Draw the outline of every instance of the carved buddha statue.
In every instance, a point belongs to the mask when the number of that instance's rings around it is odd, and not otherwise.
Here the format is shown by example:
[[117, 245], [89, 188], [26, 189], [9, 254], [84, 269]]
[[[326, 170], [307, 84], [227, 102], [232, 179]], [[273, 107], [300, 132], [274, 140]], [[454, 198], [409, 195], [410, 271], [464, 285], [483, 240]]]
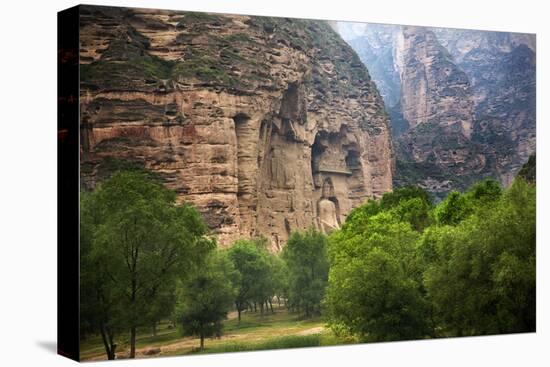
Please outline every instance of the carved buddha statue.
[[323, 184], [322, 191], [322, 196], [318, 204], [318, 214], [321, 232], [327, 234], [336, 229], [340, 228], [338, 223], [336, 206], [334, 202], [329, 199], [331, 195], [332, 188], [332, 184], [329, 180], [325, 180]]

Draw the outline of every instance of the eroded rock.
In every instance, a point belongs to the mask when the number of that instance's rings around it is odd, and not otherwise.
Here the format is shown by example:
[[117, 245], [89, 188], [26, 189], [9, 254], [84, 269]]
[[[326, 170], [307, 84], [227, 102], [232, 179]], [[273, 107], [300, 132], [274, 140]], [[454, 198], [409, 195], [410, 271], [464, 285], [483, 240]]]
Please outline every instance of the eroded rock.
[[180, 202], [189, 202], [197, 207], [222, 244], [226, 245], [238, 238], [264, 236], [269, 239], [273, 250], [280, 249], [292, 231], [314, 227], [320, 229], [318, 204], [321, 199], [323, 182], [330, 178], [334, 198], [338, 203], [338, 219], [341, 223], [349, 211], [371, 197], [377, 197], [391, 189], [393, 156], [388, 120], [380, 97], [366, 69], [355, 53], [325, 22], [300, 20], [121, 8], [115, 11], [110, 8], [84, 6], [81, 16], [81, 42], [85, 58], [81, 67], [81, 140], [84, 188], [92, 188], [108, 172], [104, 166], [112, 159], [133, 162], [158, 174], [169, 188], [176, 190]]

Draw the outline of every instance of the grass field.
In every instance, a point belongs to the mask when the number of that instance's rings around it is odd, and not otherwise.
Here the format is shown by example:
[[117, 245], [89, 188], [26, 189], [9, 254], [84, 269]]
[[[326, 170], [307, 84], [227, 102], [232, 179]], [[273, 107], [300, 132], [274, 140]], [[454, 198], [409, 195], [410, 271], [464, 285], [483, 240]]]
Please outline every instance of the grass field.
[[[169, 323], [163, 323], [158, 326], [156, 336], [152, 336], [151, 330], [139, 330], [136, 342], [136, 358], [203, 353], [214, 353], [307, 347], [353, 343], [354, 340], [337, 337], [329, 330], [325, 328], [324, 322], [320, 318], [308, 319], [301, 319], [298, 315], [289, 313], [284, 307], [276, 308], [274, 313], [269, 312], [264, 315], [258, 313], [243, 313], [240, 324], [236, 318], [235, 313], [231, 313], [228, 319], [224, 323], [224, 330], [222, 338], [206, 339], [204, 352], [199, 350], [199, 338], [182, 337], [177, 328], [169, 328]], [[86, 360], [97, 360], [106, 359], [104, 349], [99, 336], [89, 338], [81, 342], [81, 359]], [[128, 343], [119, 343], [117, 358], [125, 358], [128, 354]], [[160, 348], [160, 352], [150, 356], [144, 353], [154, 348]]]

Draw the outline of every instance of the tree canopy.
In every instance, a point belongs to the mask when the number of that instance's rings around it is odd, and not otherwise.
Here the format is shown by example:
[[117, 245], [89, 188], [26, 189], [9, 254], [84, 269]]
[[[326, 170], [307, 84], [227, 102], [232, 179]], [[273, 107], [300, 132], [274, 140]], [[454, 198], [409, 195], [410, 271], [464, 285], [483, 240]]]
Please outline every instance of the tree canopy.
[[302, 313], [307, 317], [320, 313], [320, 306], [323, 299], [328, 278], [327, 238], [322, 234], [312, 230], [301, 233], [299, 232], [294, 232], [289, 239], [286, 246], [283, 251], [282, 256], [286, 264], [288, 273], [288, 301], [291, 307]]
[[505, 192], [496, 181], [488, 180], [477, 183], [464, 193], [453, 192], [443, 201], [435, 206], [430, 203], [428, 196], [419, 189], [406, 188], [384, 195], [380, 201], [371, 201], [351, 212], [341, 230], [333, 232], [329, 239], [330, 274], [326, 300], [326, 315], [333, 330], [358, 336], [363, 340], [393, 340], [439, 336], [458, 336], [533, 331], [535, 327], [535, 264], [536, 202], [535, 187], [519, 177]]
[[99, 184], [94, 191], [81, 193], [81, 329], [83, 334], [100, 334], [108, 359], [115, 359], [118, 345], [129, 337], [130, 357], [135, 357], [136, 331], [138, 327], [151, 327], [164, 318], [176, 320], [183, 335], [198, 335], [202, 351], [206, 337], [221, 336], [225, 319], [231, 309], [237, 310], [239, 324], [244, 311], [274, 312], [272, 301], [276, 299], [299, 317], [315, 317], [321, 315], [336, 334], [350, 336], [361, 341], [381, 341], [534, 331], [536, 322], [536, 189], [534, 183], [519, 177], [505, 190], [494, 180], [481, 180], [464, 193], [454, 192], [435, 205], [426, 191], [417, 187], [405, 187], [386, 194], [379, 200], [370, 200], [350, 213], [341, 229], [333, 231], [328, 237], [312, 229], [292, 233], [281, 254], [269, 252], [265, 238], [236, 240], [228, 249], [218, 248], [197, 211], [187, 204], [176, 205], [176, 194], [145, 171], [119, 171]]
[[204, 350], [204, 341], [206, 337], [217, 336], [221, 335], [222, 327], [222, 322], [226, 317], [233, 303], [235, 291], [232, 284], [228, 279], [234, 278], [235, 270], [226, 252], [217, 251], [210, 254], [204, 264], [192, 275], [181, 281], [178, 291], [178, 300], [175, 313], [183, 335], [197, 335], [200, 339], [200, 349]]
[[[207, 229], [198, 212], [189, 205], [175, 206], [175, 193], [143, 172], [133, 171], [121, 171], [101, 183], [94, 192], [82, 194], [81, 204], [82, 288], [86, 294], [93, 294], [101, 306], [94, 311], [95, 306], [83, 304], [85, 323], [112, 331], [108, 338], [114, 338], [115, 331], [125, 329], [130, 330], [130, 357], [134, 357], [136, 328], [157, 318], [159, 310], [165, 311], [165, 307], [160, 307], [159, 302], [164, 302], [166, 291], [171, 291], [178, 276], [190, 271], [204, 254], [214, 248], [214, 243], [205, 237]], [[111, 351], [114, 347], [114, 341], [106, 350], [110, 357], [115, 357]]]

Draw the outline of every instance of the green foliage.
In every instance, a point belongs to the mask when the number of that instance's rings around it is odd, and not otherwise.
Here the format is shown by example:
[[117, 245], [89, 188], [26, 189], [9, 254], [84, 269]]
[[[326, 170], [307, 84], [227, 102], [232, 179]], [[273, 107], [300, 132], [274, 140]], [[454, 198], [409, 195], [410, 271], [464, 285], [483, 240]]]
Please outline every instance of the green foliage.
[[322, 336], [318, 334], [306, 335], [301, 336], [297, 335], [292, 335], [274, 338], [258, 343], [234, 343], [222, 345], [217, 347], [210, 348], [205, 352], [212, 353], [222, 353], [235, 352], [250, 351], [263, 350], [286, 349], [295, 348], [314, 347], [322, 345]]
[[371, 200], [362, 206], [355, 209], [349, 214], [343, 229], [347, 229], [363, 227], [367, 223], [369, 218], [383, 211], [389, 212], [399, 220], [410, 223], [415, 229], [420, 231], [432, 223], [430, 213], [432, 209], [431, 201], [428, 192], [419, 187], [413, 186], [407, 186], [384, 194], [380, 201]]
[[219, 15], [201, 12], [186, 12], [186, 13], [177, 24], [177, 28], [182, 28], [188, 25], [200, 23], [208, 24], [213, 23], [220, 22], [221, 19]]
[[277, 297], [280, 304], [281, 299], [285, 299], [288, 293], [288, 281], [289, 283], [288, 270], [286, 264], [279, 254], [271, 254], [266, 251], [265, 254], [267, 257], [268, 266], [266, 270], [269, 274], [263, 286], [265, 290], [263, 293], [264, 297], [264, 301], [271, 302], [273, 297]]
[[276, 293], [276, 285], [270, 273], [271, 266], [274, 261], [270, 259], [270, 255], [265, 248], [265, 244], [260, 241], [239, 240], [234, 243], [232, 247], [228, 250], [230, 258], [236, 271], [233, 277], [233, 282], [236, 288], [235, 304], [238, 314], [239, 321], [241, 317], [241, 312], [253, 303], [259, 303], [262, 309], [265, 301]]
[[524, 164], [518, 173], [518, 176], [521, 177], [530, 183], [535, 183], [536, 181], [536, 155], [534, 154], [529, 157], [528, 161]]
[[405, 187], [399, 188], [389, 193], [385, 193], [380, 201], [380, 206], [384, 209], [388, 209], [396, 206], [402, 201], [414, 199], [418, 199], [427, 205], [431, 205], [431, 201], [429, 195], [427, 191], [419, 187], [415, 186], [407, 186]]
[[225, 37], [224, 38], [225, 41], [231, 43], [236, 43], [240, 42], [245, 43], [249, 43], [254, 42], [252, 38], [249, 34], [241, 32], [237, 33], [234, 33], [229, 35]]
[[285, 262], [288, 273], [288, 302], [291, 307], [299, 312], [302, 312], [307, 317], [320, 313], [320, 305], [324, 295], [328, 277], [327, 239], [323, 234], [310, 230], [303, 233], [297, 232], [293, 233], [289, 239], [286, 246], [283, 251], [282, 256]]
[[175, 79], [180, 79], [197, 78], [201, 80], [220, 83], [223, 85], [232, 86], [236, 85], [238, 81], [229, 76], [224, 68], [217, 59], [207, 55], [201, 55], [182, 62], [178, 63], [173, 67], [171, 76]]
[[[130, 330], [131, 355], [135, 348], [135, 331], [138, 326], [148, 326], [170, 310], [170, 294], [177, 278], [193, 269], [214, 245], [211, 240], [204, 238], [207, 228], [196, 210], [187, 205], [175, 206], [175, 193], [167, 189], [157, 181], [151, 180], [147, 174], [137, 171], [120, 171], [99, 185], [94, 192], [82, 194], [81, 205], [81, 286], [83, 294], [96, 296], [82, 297], [83, 323], [103, 333], [108, 331], [103, 326], [107, 325], [114, 331], [110, 334], [114, 338], [115, 330]], [[109, 355], [107, 344], [115, 344], [106, 342], [106, 350]], [[99, 308], [94, 302], [100, 302]]]
[[488, 179], [475, 184], [470, 188], [466, 194], [477, 206], [481, 206], [492, 202], [498, 200], [502, 194], [502, 189], [498, 182], [492, 179]]
[[430, 225], [431, 221], [430, 213], [431, 207], [429, 203], [419, 198], [412, 198], [414, 199], [403, 200], [394, 208], [390, 212], [400, 221], [409, 223], [415, 230], [420, 231]]
[[421, 248], [432, 255], [426, 257], [429, 264], [424, 275], [425, 285], [438, 317], [445, 331], [453, 335], [473, 335], [533, 331], [535, 327], [535, 268], [536, 226], [535, 209], [536, 197], [534, 188], [521, 179], [517, 179], [511, 187], [495, 201], [476, 208], [474, 213], [454, 227], [444, 227], [438, 228], [425, 235], [421, 243]]
[[204, 337], [220, 336], [222, 331], [222, 322], [227, 316], [233, 302], [235, 292], [232, 283], [227, 280], [234, 278], [235, 269], [225, 252], [218, 251], [211, 254], [203, 265], [194, 274], [183, 281], [178, 293], [178, 303], [176, 309], [176, 317], [180, 325], [183, 335], [196, 335], [200, 337], [200, 349], [204, 349]]
[[421, 338], [428, 334], [428, 327], [426, 321], [427, 308], [422, 296], [415, 256], [415, 243], [420, 235], [406, 222], [401, 222], [392, 210], [366, 217], [366, 223], [356, 230], [351, 226], [331, 234], [329, 250], [331, 264], [327, 297], [325, 303], [329, 324], [336, 333], [349, 333], [357, 336], [362, 340], [372, 340], [376, 341]]
[[447, 197], [437, 208], [434, 212], [437, 223], [441, 225], [456, 225], [471, 214], [473, 212], [473, 208], [465, 196], [458, 192], [452, 191]]
[[162, 59], [158, 57], [144, 54], [143, 55], [135, 54], [130, 58], [123, 61], [101, 60], [88, 64], [84, 64], [80, 65], [80, 75], [83, 82], [98, 84], [105, 84], [123, 86], [131, 82], [135, 79], [150, 80], [170, 78], [174, 62]]
[[495, 181], [490, 179], [478, 183], [472, 186], [466, 193], [462, 194], [455, 191], [450, 193], [446, 199], [439, 205], [434, 212], [435, 219], [439, 225], [456, 225], [474, 213], [478, 209], [495, 201], [502, 195], [502, 190], [499, 184]]
[[[352, 211], [340, 230], [332, 232], [328, 238], [312, 230], [293, 233], [281, 255], [269, 253], [267, 239], [239, 240], [226, 250], [215, 250], [215, 242], [206, 238], [207, 230], [198, 213], [192, 207], [175, 205], [175, 193], [165, 188], [160, 181], [142, 169], [123, 170], [114, 162], [114, 174], [92, 191], [81, 194], [81, 329], [84, 335], [99, 333], [108, 357], [114, 358], [117, 345], [127, 343], [123, 336], [130, 330], [130, 349], [132, 353], [137, 328], [149, 328], [172, 313], [184, 335], [199, 335], [203, 350], [205, 337], [221, 336], [223, 324], [227, 324], [229, 332], [255, 326], [240, 322], [242, 311], [261, 308], [256, 325], [278, 313], [266, 315], [275, 296], [290, 309], [308, 317], [322, 313], [338, 340], [379, 341], [533, 331], [535, 327], [536, 187], [520, 177], [505, 191], [493, 180], [479, 182], [463, 193], [454, 192], [438, 205], [433, 206], [426, 191], [416, 187], [405, 187], [386, 194], [378, 201], [372, 200]], [[322, 345], [323, 335], [276, 338], [264, 342], [215, 346], [208, 351], [250, 350]], [[223, 321], [234, 304], [239, 320]]]
[[330, 326], [336, 333], [356, 335], [362, 340], [392, 340], [440, 336], [456, 336], [533, 331], [535, 327], [535, 188], [519, 177], [506, 192], [493, 180], [481, 181], [464, 193], [453, 192], [439, 205], [432, 207], [421, 189], [409, 188], [385, 195], [379, 202], [371, 201], [351, 212], [341, 230], [332, 233], [329, 240], [330, 275], [325, 305]]

